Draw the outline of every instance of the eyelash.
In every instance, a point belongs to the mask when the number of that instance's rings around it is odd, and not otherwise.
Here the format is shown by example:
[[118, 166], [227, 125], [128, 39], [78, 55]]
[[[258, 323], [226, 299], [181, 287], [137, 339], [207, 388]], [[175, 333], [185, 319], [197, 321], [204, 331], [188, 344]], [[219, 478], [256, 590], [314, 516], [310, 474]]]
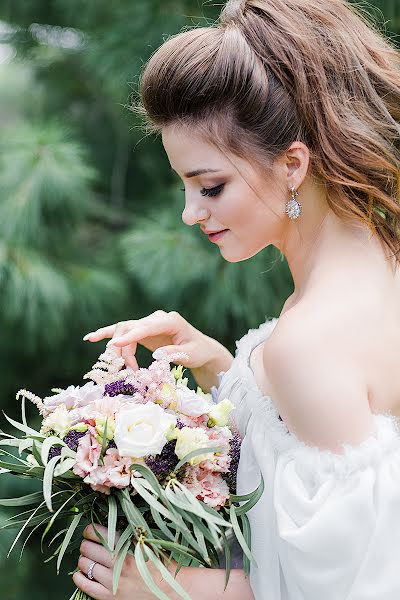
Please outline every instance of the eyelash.
[[[224, 184], [219, 185], [212, 188], [202, 188], [200, 191], [201, 195], [205, 196], [214, 197], [218, 195], [222, 190], [224, 186]], [[185, 192], [185, 188], [181, 188], [181, 191]]]

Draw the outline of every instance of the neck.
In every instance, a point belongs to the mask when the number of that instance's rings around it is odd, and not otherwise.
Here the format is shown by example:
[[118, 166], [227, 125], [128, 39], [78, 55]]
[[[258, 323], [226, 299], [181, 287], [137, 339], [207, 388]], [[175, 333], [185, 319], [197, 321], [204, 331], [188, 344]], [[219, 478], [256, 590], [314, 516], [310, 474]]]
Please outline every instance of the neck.
[[294, 283], [294, 298], [299, 299], [314, 285], [324, 285], [335, 273], [347, 271], [355, 284], [354, 273], [358, 274], [365, 268], [371, 276], [375, 269], [385, 270], [390, 269], [393, 275], [394, 262], [389, 262], [388, 253], [380, 239], [364, 224], [356, 220], [349, 222], [336, 216], [327, 203], [325, 195], [316, 187], [305, 190], [298, 196], [303, 208], [302, 213], [297, 220], [286, 222], [286, 230], [282, 238], [283, 242], [278, 247], [287, 259]]

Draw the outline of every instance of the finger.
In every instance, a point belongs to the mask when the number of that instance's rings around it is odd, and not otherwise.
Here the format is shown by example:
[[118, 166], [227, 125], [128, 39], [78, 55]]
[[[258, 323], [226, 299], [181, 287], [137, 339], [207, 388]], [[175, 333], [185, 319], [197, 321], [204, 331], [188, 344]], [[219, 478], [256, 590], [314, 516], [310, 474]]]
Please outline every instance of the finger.
[[73, 580], [75, 585], [91, 598], [94, 600], [111, 600], [113, 597], [112, 592], [105, 587], [101, 584], [94, 580], [90, 580], [80, 571], [78, 571], [73, 574]]
[[[102, 544], [101, 539], [99, 536], [100, 534], [105, 541], [108, 537], [108, 528], [104, 526], [99, 524], [94, 525], [90, 524], [83, 530], [83, 537], [88, 540]], [[117, 542], [120, 536], [120, 534], [117, 530], [115, 536], [115, 541]], [[95, 532], [97, 531], [99, 535]]]
[[80, 554], [85, 557], [92, 561], [96, 561], [97, 562], [105, 567], [111, 568], [113, 565], [113, 560], [109, 551], [102, 545], [88, 540], [84, 540], [80, 546]]
[[87, 340], [92, 342], [101, 340], [105, 338], [111, 338], [114, 334], [117, 324], [106, 326], [105, 326], [87, 334], [84, 338], [85, 342]]
[[151, 315], [138, 321], [125, 333], [120, 336], [116, 336], [106, 344], [117, 347], [121, 347], [132, 343], [136, 343], [143, 339], [159, 335], [173, 335], [176, 331], [176, 325], [174, 319], [170, 317], [166, 312], [156, 318]]
[[[97, 563], [93, 568], [92, 573], [94, 580], [102, 585], [107, 589], [112, 589], [112, 569], [106, 567], [99, 563]], [[89, 567], [93, 562], [93, 560], [81, 555], [78, 561], [78, 567], [87, 578], [88, 571]]]
[[137, 348], [137, 344], [135, 343], [121, 348], [121, 352], [122, 356], [124, 359], [126, 367], [129, 367], [135, 371], [139, 369], [139, 366], [135, 357], [135, 355]]

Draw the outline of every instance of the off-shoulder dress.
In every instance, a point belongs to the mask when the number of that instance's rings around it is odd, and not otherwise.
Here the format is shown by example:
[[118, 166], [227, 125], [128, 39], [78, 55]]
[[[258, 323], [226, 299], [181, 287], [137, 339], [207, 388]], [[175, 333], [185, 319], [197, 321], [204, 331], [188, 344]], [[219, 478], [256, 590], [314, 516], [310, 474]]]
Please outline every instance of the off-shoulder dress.
[[271, 318], [236, 342], [236, 356], [229, 370], [220, 374], [216, 396], [217, 402], [227, 397], [235, 404], [234, 421], [243, 438], [238, 474], [238, 494], [249, 493], [259, 484], [261, 472], [266, 486], [260, 501], [248, 512], [251, 526], [252, 551], [258, 567], [251, 567], [250, 582], [256, 600], [400, 600], [400, 427], [398, 418], [390, 413], [374, 414], [376, 433], [357, 446], [344, 445], [341, 454], [307, 445], [290, 432], [278, 413], [270, 396], [264, 396], [257, 386], [250, 364], [251, 352], [271, 334], [279, 319]]

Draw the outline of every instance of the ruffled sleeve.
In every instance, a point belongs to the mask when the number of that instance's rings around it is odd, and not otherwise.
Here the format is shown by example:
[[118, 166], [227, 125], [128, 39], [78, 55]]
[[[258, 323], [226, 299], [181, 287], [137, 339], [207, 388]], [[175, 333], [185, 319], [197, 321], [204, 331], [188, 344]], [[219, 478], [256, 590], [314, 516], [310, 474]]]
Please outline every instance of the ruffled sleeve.
[[277, 455], [273, 489], [273, 501], [276, 517], [278, 554], [289, 597], [303, 600], [398, 600], [400, 595], [400, 432], [396, 417], [386, 414], [374, 415], [377, 433], [356, 447], [344, 445], [342, 454], [307, 446], [290, 434], [291, 443], [288, 445], [282, 431], [275, 433], [285, 445]]

